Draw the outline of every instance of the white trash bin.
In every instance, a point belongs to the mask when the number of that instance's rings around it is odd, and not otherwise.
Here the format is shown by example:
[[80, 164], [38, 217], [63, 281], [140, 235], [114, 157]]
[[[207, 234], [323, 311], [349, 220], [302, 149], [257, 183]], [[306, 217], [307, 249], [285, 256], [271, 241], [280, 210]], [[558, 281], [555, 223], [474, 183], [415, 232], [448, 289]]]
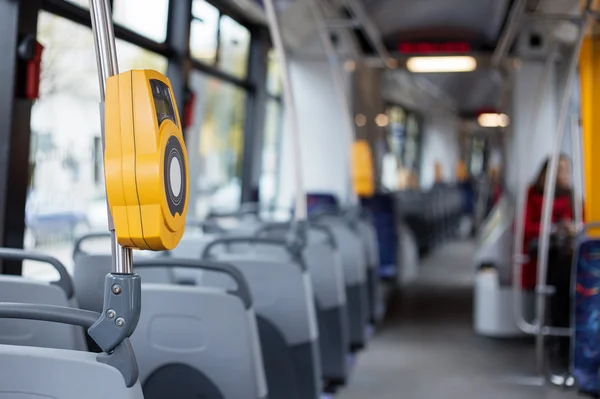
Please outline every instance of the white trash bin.
[[476, 333], [483, 336], [506, 338], [518, 337], [526, 335], [518, 328], [515, 321], [513, 303], [513, 288], [509, 285], [500, 286], [497, 269], [491, 268], [486, 268], [478, 271], [475, 278], [474, 297], [474, 328]]

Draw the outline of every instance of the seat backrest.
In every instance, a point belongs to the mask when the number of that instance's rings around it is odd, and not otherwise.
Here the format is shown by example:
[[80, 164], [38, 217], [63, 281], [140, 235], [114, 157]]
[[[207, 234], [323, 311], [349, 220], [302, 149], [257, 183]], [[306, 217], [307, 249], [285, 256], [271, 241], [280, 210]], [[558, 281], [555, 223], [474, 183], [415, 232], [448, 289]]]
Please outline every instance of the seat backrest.
[[[96, 399], [111, 397], [134, 399], [143, 398], [138, 376], [137, 362], [129, 339], [125, 336], [116, 341], [111, 352], [98, 354], [71, 350], [0, 344], [0, 366], [3, 370], [0, 374], [0, 398], [24, 398], [28, 399], [47, 398], [73, 399], [82, 397]], [[100, 313], [60, 306], [1, 302], [0, 307], [0, 320], [10, 319], [36, 321], [52, 324], [58, 323], [70, 325], [74, 324], [87, 329], [96, 326], [101, 317]], [[119, 331], [104, 328], [103, 335], [108, 336]]]
[[371, 323], [376, 324], [383, 318], [384, 312], [383, 293], [381, 287], [379, 275], [379, 247], [376, 232], [372, 224], [362, 218], [357, 218], [356, 223], [356, 231], [359, 235], [366, 251], [366, 256], [368, 267], [367, 274], [369, 297], [370, 319]]
[[[233, 265], [243, 273], [254, 298], [262, 349], [270, 395], [274, 397], [303, 398], [318, 398], [321, 392], [321, 363], [318, 345], [318, 331], [313, 292], [310, 277], [304, 263], [289, 255], [284, 260], [280, 253], [269, 255], [269, 251], [278, 251], [270, 245], [252, 244], [254, 248], [253, 252], [241, 253], [233, 249], [235, 244], [228, 246], [234, 253], [217, 252], [213, 254], [217, 259]], [[202, 285], [230, 287], [232, 281], [212, 273], [204, 273], [201, 280]]]
[[264, 377], [260, 386], [257, 375], [263, 372], [256, 367], [262, 366], [262, 361], [255, 358], [259, 352], [253, 350], [257, 333], [250, 330], [257, 327], [251, 321], [253, 314], [240, 299], [220, 289], [204, 287], [160, 284], [142, 284], [142, 311], [137, 331], [130, 337], [140, 366], [140, 375], [146, 398], [186, 397], [185, 392], [203, 393], [200, 397], [241, 399], [266, 397], [267, 391]]
[[573, 283], [577, 288], [574, 292], [572, 326], [574, 331], [572, 344], [573, 350], [573, 363], [572, 372], [578, 387], [591, 394], [600, 394], [600, 378], [599, 373], [600, 356], [599, 352], [600, 346], [600, 340], [598, 336], [598, 314], [600, 306], [600, 293], [597, 287], [600, 283], [600, 260], [598, 256], [600, 252], [600, 239], [583, 235], [578, 241], [574, 252], [573, 269]]
[[[284, 261], [270, 258], [264, 254], [218, 254], [218, 260], [233, 265], [241, 271], [249, 284], [257, 314], [261, 315], [282, 331], [287, 343], [292, 346], [314, 341], [318, 338], [314, 308], [312, 285], [307, 270], [302, 270], [291, 260]], [[203, 272], [199, 280], [202, 285], [210, 287], [231, 288], [233, 283], [229, 278], [210, 272]]]
[[367, 337], [366, 327], [369, 322], [370, 311], [369, 298], [367, 255], [364, 245], [361, 240], [360, 236], [351, 228], [345, 220], [340, 217], [332, 216], [319, 217], [319, 223], [328, 226], [335, 238], [342, 260], [344, 271], [346, 290], [348, 317], [350, 325], [350, 333], [351, 345], [356, 349], [360, 349], [366, 345]]
[[379, 249], [379, 244], [377, 238], [377, 234], [375, 229], [373, 225], [363, 218], [359, 218], [356, 223], [357, 231], [365, 245], [367, 255], [368, 267], [378, 268], [380, 262]]
[[[142, 277], [142, 309], [137, 328], [131, 339], [139, 363], [140, 377], [146, 398], [185, 397], [192, 392], [203, 397], [245, 399], [266, 397], [267, 391], [260, 351], [257, 347], [257, 327], [250, 296], [244, 282], [237, 279], [232, 290], [194, 286], [176, 285], [172, 264], [178, 260], [167, 258], [133, 260], [136, 270]], [[75, 281], [85, 281], [86, 287], [100, 284], [110, 267], [110, 255], [81, 255], [75, 260], [75, 270], [82, 278]], [[88, 290], [81, 294], [81, 302], [94, 307], [101, 306], [101, 298], [98, 291]], [[146, 284], [144, 275], [151, 275], [154, 281]], [[164, 263], [166, 267], [157, 267], [156, 263]], [[182, 268], [186, 261], [181, 261]]]
[[43, 348], [0, 345], [0, 366], [3, 370], [0, 374], [0, 397], [5, 398], [34, 399], [45, 398], [78, 399], [82, 398], [91, 399], [119, 398], [124, 399], [144, 399], [139, 382], [130, 388], [126, 387], [123, 377], [117, 369], [109, 365], [98, 362], [96, 354], [84, 352]]
[[[56, 282], [47, 282], [37, 281], [17, 276], [0, 275], [0, 302], [7, 302], [52, 305], [66, 307], [78, 307], [73, 294], [73, 286], [70, 276], [62, 264], [57, 260], [48, 256], [27, 251], [14, 249], [0, 248], [0, 259], [36, 260], [56, 269], [61, 279]], [[29, 346], [78, 350], [87, 350], [84, 331], [81, 327], [63, 324], [50, 323], [32, 320], [0, 319], [0, 344]]]

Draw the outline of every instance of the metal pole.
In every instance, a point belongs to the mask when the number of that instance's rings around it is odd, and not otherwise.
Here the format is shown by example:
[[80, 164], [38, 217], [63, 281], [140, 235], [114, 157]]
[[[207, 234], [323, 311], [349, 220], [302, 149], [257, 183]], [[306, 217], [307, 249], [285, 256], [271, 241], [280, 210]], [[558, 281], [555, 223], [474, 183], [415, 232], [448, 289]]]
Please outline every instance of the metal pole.
[[361, 1], [353, 0], [342, 0], [351, 10], [355, 17], [362, 25], [364, 31], [368, 39], [384, 63], [385, 67], [392, 69], [397, 68], [397, 62], [391, 55], [381, 40], [381, 35], [379, 30], [369, 17]]
[[571, 116], [571, 143], [573, 166], [573, 178], [574, 220], [577, 231], [583, 226], [583, 206], [582, 202], [583, 194], [583, 174], [581, 136], [581, 132], [579, 124], [579, 115], [573, 114]]
[[302, 161], [300, 132], [299, 123], [287, 58], [277, 14], [273, 0], [264, 0], [264, 4], [269, 27], [270, 34], [273, 41], [275, 53], [281, 69], [281, 75], [285, 108], [285, 112], [289, 121], [289, 127], [291, 130], [293, 147], [295, 188], [296, 188], [294, 217], [296, 221], [302, 221], [307, 219], [307, 207], [305, 190], [302, 171]]
[[[90, 0], [90, 12], [95, 46], [99, 77], [99, 81], [102, 115], [104, 112], [104, 104], [106, 93], [106, 80], [112, 76], [118, 74], [118, 64], [117, 60], [115, 39], [109, 0]], [[112, 258], [113, 260], [112, 271], [117, 274], [133, 274], [132, 261], [132, 253], [131, 249], [122, 247], [117, 242], [111, 213], [109, 207], [109, 230], [111, 231], [112, 251]], [[102, 141], [104, 147], [104, 122], [102, 117]]]
[[[515, 229], [513, 239], [513, 261], [512, 265], [513, 291], [513, 300], [515, 320], [518, 327], [524, 332], [528, 334], [537, 334], [537, 327], [524, 319], [523, 312], [522, 268], [525, 261], [523, 253], [524, 225], [525, 211], [527, 192], [526, 184], [517, 178], [517, 192], [515, 216]], [[527, 159], [527, 149], [531, 147], [537, 131], [536, 126], [537, 121], [543, 101], [546, 95], [546, 91], [555, 59], [556, 42], [553, 42], [549, 49], [535, 99], [533, 112], [529, 116], [527, 132], [532, 132], [526, 136], [530, 139], [526, 144], [518, 149], [517, 162], [517, 170], [525, 170], [531, 165], [523, 165], [523, 160]]]
[[511, 9], [507, 26], [502, 33], [498, 44], [492, 56], [492, 66], [499, 66], [504, 57], [508, 52], [514, 40], [514, 38], [518, 31], [522, 16], [526, 8], [527, 0], [516, 0], [516, 2]]
[[[316, 0], [308, 0], [319, 35], [328, 59], [329, 66], [340, 108], [344, 114], [343, 119], [345, 123], [348, 134], [348, 140], [350, 147], [355, 140], [355, 133], [353, 119], [347, 94], [345, 87], [340, 59], [334, 45], [328, 30], [325, 24], [325, 17], [322, 10]], [[348, 165], [349, 197], [351, 204], [358, 205], [358, 194], [353, 190], [352, 173], [352, 159], [348, 153]]]
[[569, 111], [569, 105], [571, 98], [571, 91], [575, 80], [578, 60], [586, 29], [589, 19], [586, 11], [586, 17], [580, 27], [578, 39], [572, 53], [560, 108], [557, 128], [555, 132], [553, 146], [545, 181], [544, 196], [542, 211], [542, 220], [540, 228], [537, 269], [538, 270], [536, 292], [536, 310], [538, 330], [536, 337], [536, 361], [539, 373], [546, 376], [545, 345], [545, 337], [541, 330], [545, 320], [546, 310], [547, 288], [546, 284], [550, 229], [552, 221], [552, 213], [555, 191], [556, 179], [561, 147]]

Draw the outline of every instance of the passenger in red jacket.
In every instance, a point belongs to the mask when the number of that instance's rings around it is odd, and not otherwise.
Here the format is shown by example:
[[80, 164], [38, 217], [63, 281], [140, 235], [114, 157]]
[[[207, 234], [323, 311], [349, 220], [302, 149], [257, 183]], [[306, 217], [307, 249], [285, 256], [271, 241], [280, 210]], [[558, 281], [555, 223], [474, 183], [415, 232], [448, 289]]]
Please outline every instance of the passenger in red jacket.
[[[530, 252], [530, 248], [533, 242], [539, 238], [542, 215], [543, 195], [545, 185], [546, 173], [549, 163], [549, 158], [544, 163], [533, 185], [529, 188], [526, 205], [523, 250], [525, 255], [530, 256], [529, 262], [524, 265], [522, 269], [522, 285], [525, 290], [532, 290], [535, 288], [537, 276], [537, 259]], [[553, 230], [559, 229], [563, 229], [571, 235], [575, 233], [573, 205], [571, 183], [571, 176], [569, 159], [565, 156], [561, 155], [559, 162], [556, 184], [555, 196], [553, 204], [552, 220]]]

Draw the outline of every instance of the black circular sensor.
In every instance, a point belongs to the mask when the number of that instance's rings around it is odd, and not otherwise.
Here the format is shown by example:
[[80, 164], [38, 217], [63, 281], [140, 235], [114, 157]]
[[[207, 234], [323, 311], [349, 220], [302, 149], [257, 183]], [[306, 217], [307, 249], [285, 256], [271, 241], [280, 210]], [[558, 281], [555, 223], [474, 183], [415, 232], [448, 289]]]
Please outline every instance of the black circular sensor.
[[171, 136], [166, 143], [164, 161], [164, 183], [166, 190], [166, 197], [170, 212], [174, 217], [177, 213], [182, 216], [186, 201], [186, 191], [187, 171], [185, 165], [182, 146], [176, 136]]

